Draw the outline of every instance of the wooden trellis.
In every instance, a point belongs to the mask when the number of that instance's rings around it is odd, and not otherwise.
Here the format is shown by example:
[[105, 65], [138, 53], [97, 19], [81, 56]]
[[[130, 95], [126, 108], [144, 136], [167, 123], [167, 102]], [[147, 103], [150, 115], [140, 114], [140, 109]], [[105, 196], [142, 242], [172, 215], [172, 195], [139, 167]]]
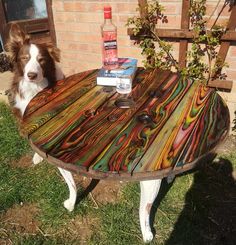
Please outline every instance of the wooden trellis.
[[[161, 38], [165, 38], [171, 41], [179, 41], [179, 64], [181, 68], [186, 67], [186, 59], [188, 47], [188, 43], [190, 43], [194, 36], [194, 31], [190, 29], [190, 18], [189, 14], [190, 4], [190, 0], [182, 0], [181, 29], [162, 29], [160, 28], [156, 29], [156, 34]], [[218, 55], [223, 62], [225, 61], [229, 48], [232, 43], [236, 41], [236, 30], [235, 32], [236, 24], [236, 1], [231, 1], [234, 2], [230, 9], [231, 12], [227, 26], [226, 31], [221, 39], [221, 43]], [[215, 87], [228, 90], [232, 90], [232, 81], [226, 80], [214, 79], [209, 81], [208, 86]], [[147, 0], [139, 0], [140, 13], [141, 17], [145, 17], [147, 13], [146, 7], [147, 5]], [[130, 38], [134, 40], [139, 38], [138, 36], [134, 36], [131, 27], [128, 31]]]

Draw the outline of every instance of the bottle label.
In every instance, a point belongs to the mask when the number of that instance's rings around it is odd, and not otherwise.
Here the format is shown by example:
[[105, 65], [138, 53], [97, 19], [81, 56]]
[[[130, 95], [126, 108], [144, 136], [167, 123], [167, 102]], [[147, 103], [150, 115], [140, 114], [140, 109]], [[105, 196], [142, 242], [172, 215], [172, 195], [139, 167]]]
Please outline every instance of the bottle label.
[[117, 48], [117, 44], [116, 40], [113, 40], [109, 41], [104, 41], [104, 48], [105, 50], [116, 49]]
[[107, 31], [103, 33], [103, 37], [104, 49], [106, 50], [113, 49], [117, 49], [116, 33], [117, 32], [113, 32]]
[[116, 32], [112, 31], [104, 31], [103, 34], [103, 62], [104, 66], [109, 66], [109, 65], [113, 66], [118, 64], [117, 51], [117, 36]]

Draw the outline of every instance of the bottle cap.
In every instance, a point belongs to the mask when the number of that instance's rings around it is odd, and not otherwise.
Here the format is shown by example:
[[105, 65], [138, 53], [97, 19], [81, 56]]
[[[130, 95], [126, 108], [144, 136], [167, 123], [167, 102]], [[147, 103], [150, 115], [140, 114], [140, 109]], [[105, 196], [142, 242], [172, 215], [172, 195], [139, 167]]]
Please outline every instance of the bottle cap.
[[112, 13], [111, 15], [112, 8], [109, 6], [104, 6], [104, 18], [107, 19], [111, 19], [112, 17]]

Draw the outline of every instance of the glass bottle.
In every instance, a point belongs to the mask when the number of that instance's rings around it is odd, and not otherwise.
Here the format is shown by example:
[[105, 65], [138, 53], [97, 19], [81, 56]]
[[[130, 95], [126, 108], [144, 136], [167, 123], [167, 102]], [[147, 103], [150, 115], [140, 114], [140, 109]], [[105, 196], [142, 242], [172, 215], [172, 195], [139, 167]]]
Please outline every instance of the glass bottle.
[[103, 68], [107, 70], [110, 70], [115, 69], [118, 67], [117, 42], [117, 28], [112, 22], [112, 10], [110, 6], [105, 6], [104, 9], [104, 22], [101, 26], [102, 44], [102, 58]]

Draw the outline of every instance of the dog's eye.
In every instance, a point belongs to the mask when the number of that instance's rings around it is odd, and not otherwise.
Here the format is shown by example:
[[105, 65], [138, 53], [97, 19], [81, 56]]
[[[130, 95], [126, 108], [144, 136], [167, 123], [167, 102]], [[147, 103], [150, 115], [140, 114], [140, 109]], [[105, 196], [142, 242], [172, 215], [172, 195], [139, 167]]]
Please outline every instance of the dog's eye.
[[40, 63], [44, 63], [45, 62], [45, 58], [41, 57], [39, 58], [38, 59], [39, 64]]
[[21, 60], [26, 61], [30, 60], [29, 59], [29, 56], [21, 56]]

